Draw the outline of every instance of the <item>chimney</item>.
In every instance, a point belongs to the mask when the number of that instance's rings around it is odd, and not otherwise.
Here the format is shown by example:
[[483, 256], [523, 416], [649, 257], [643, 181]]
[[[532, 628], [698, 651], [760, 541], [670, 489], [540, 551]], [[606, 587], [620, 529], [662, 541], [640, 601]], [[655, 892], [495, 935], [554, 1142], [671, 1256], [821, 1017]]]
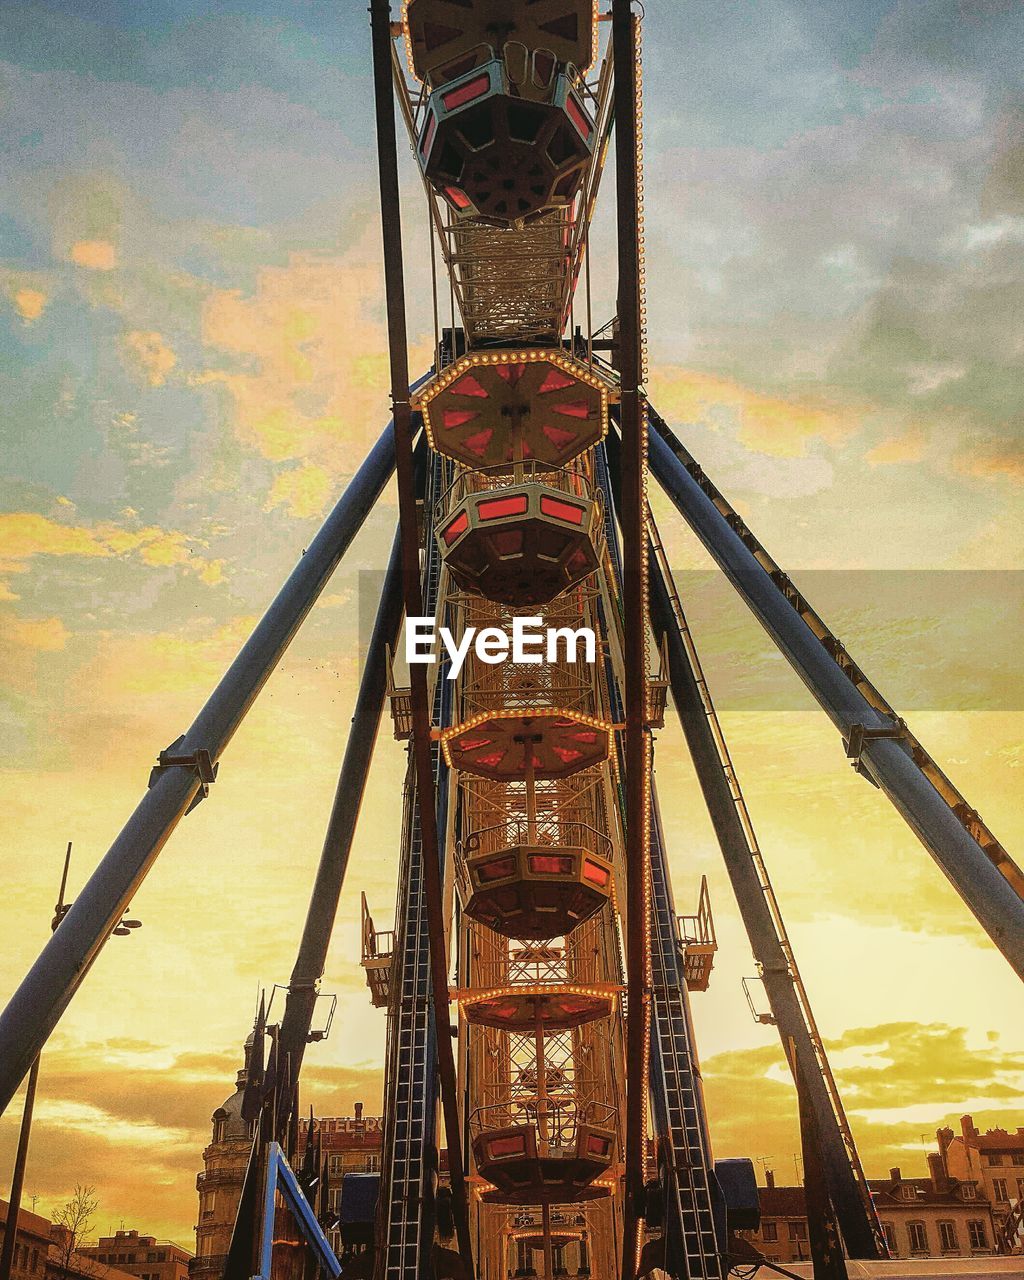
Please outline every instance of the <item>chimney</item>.
[[927, 1158], [932, 1186], [936, 1192], [946, 1192], [949, 1188], [949, 1181], [945, 1171], [942, 1155], [933, 1152], [928, 1154]]
[[770, 1169], [765, 1169], [765, 1173], [766, 1187], [769, 1189], [775, 1189], [775, 1178], [774, 1171]]
[[975, 1126], [971, 1115], [965, 1115], [961, 1117], [961, 1129], [966, 1145], [972, 1145], [971, 1140], [979, 1138], [979, 1133]]
[[357, 1101], [354, 1105], [355, 1120], [359, 1120], [362, 1118], [363, 1104], [361, 1101]]
[[901, 1182], [901, 1171], [899, 1167], [892, 1167], [890, 1170], [890, 1179], [894, 1182]]

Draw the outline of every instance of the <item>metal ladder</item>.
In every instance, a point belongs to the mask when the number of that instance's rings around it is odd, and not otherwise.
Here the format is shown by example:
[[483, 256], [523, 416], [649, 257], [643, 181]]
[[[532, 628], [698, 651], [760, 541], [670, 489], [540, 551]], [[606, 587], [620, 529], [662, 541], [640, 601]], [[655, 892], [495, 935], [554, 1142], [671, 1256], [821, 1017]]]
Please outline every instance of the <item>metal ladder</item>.
[[[433, 1151], [436, 1133], [436, 1044], [430, 1007], [431, 993], [428, 933], [423, 882], [423, 852], [416, 800], [414, 767], [411, 756], [406, 780], [394, 958], [391, 979], [392, 1001], [388, 1016], [386, 1124], [382, 1162], [379, 1240], [385, 1254], [375, 1273], [387, 1280], [413, 1280], [425, 1274], [425, 1258], [433, 1241], [432, 1197], [426, 1194], [426, 1177], [437, 1169]], [[436, 610], [441, 568], [440, 556], [428, 519], [424, 591], [426, 611]], [[443, 723], [450, 710], [450, 684], [441, 669], [434, 691], [433, 710], [435, 723]], [[432, 511], [433, 495], [444, 480], [440, 457], [434, 455], [424, 510]], [[432, 752], [437, 794], [445, 796], [443, 761], [436, 746]]]
[[781, 911], [743, 794], [691, 632], [676, 590], [666, 554], [656, 523], [648, 509], [648, 532], [663, 578], [713, 738], [721, 769], [726, 779], [778, 943], [783, 953], [801, 1016], [807, 1030], [819, 1072], [824, 1083], [852, 1172], [871, 1220], [875, 1220], [873, 1202], [842, 1100], [796, 959]]
[[669, 1175], [670, 1212], [665, 1216], [679, 1231], [677, 1244], [686, 1260], [686, 1275], [693, 1280], [721, 1280], [723, 1270], [712, 1196], [713, 1169], [687, 989], [681, 961], [676, 919], [657, 796], [652, 787], [652, 812], [650, 854], [652, 891], [652, 999], [650, 1079], [652, 1108]]
[[[670, 1186], [670, 1201], [666, 1208], [666, 1237], [685, 1255], [686, 1275], [694, 1280], [721, 1280], [723, 1273], [711, 1191], [712, 1166], [687, 993], [680, 957], [678, 932], [656, 793], [652, 783], [652, 815], [650, 850], [652, 887], [651, 955], [652, 969], [652, 1009], [649, 1078], [656, 1131], [663, 1147]], [[605, 532], [617, 593], [621, 583], [621, 561], [606, 451], [603, 443], [594, 454], [596, 479], [604, 494]], [[605, 661], [612, 712], [621, 723], [624, 714], [621, 690], [609, 656]]]

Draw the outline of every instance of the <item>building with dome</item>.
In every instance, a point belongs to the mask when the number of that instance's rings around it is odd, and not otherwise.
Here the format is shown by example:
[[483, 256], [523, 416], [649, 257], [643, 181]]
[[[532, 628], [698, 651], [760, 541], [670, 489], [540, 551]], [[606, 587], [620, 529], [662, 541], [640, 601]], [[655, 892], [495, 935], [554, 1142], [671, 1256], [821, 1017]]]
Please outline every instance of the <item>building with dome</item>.
[[242, 1118], [242, 1105], [253, 1039], [251, 1034], [245, 1045], [245, 1064], [237, 1073], [235, 1090], [212, 1114], [212, 1140], [203, 1152], [203, 1171], [198, 1174], [196, 1184], [199, 1197], [198, 1221], [196, 1227], [196, 1254], [189, 1266], [190, 1280], [219, 1280], [224, 1268], [253, 1139], [253, 1123]]

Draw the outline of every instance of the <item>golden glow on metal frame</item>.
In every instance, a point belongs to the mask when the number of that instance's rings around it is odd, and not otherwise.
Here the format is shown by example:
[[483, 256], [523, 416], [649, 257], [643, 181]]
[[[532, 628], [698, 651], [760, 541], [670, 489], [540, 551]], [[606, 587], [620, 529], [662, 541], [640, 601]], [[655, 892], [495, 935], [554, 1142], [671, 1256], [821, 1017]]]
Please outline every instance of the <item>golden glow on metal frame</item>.
[[[507, 1239], [514, 1241], [529, 1239], [536, 1239], [542, 1236], [542, 1229], [539, 1224], [534, 1227], [518, 1227], [505, 1231]], [[564, 1226], [559, 1225], [552, 1225], [551, 1236], [565, 1237], [567, 1241], [578, 1241], [584, 1239], [587, 1233], [583, 1228]]]
[[434, 426], [429, 413], [430, 403], [473, 367], [545, 362], [556, 366], [575, 380], [596, 390], [600, 397], [600, 441], [606, 437], [609, 423], [608, 408], [612, 388], [608, 382], [594, 373], [592, 369], [557, 350], [541, 348], [526, 348], [498, 351], [478, 351], [464, 355], [438, 375], [416, 394], [411, 397], [411, 406], [421, 412], [430, 449], [437, 451]]
[[449, 994], [451, 999], [460, 1004], [468, 1006], [498, 998], [513, 996], [529, 997], [553, 994], [585, 995], [603, 999], [611, 998], [614, 1004], [617, 995], [625, 988], [621, 985], [611, 983], [586, 985], [556, 982], [501, 986], [485, 990], [470, 988], [451, 988]]
[[578, 711], [572, 711], [557, 707], [540, 706], [535, 708], [502, 708], [481, 712], [465, 721], [440, 731], [440, 740], [446, 764], [450, 768], [457, 768], [452, 759], [449, 743], [452, 739], [489, 721], [503, 719], [525, 719], [534, 720], [544, 717], [558, 717], [569, 720], [580, 725], [594, 728], [604, 732], [606, 736], [605, 753], [600, 759], [594, 759], [596, 764], [607, 758], [611, 734], [616, 725]]

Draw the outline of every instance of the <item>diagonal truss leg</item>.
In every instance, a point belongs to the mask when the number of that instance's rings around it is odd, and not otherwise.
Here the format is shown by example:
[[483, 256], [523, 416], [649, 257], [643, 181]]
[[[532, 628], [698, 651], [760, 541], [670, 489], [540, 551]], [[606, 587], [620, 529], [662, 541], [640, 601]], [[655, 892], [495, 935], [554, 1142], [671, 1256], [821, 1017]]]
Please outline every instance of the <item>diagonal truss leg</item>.
[[[887, 794], [1018, 975], [1024, 980], [1024, 876], [1009, 856], [851, 660], [838, 661], [835, 640], [723, 499], [706, 481], [700, 469], [665, 424], [652, 410], [649, 449], [652, 472], [729, 580], [840, 731], [850, 750], [856, 742], [860, 768]], [[806, 618], [814, 616], [820, 630], [812, 630]]]
[[711, 724], [718, 721], [697, 662], [695, 649], [692, 657], [684, 635], [685, 622], [667, 565], [655, 552], [660, 546], [652, 520], [650, 599], [652, 629], [660, 646], [664, 638], [669, 661], [669, 680], [674, 702], [753, 952], [787, 1056], [792, 1045], [794, 1071], [799, 1067], [808, 1108], [814, 1113], [826, 1183], [851, 1257], [875, 1258], [879, 1255], [877, 1222], [864, 1176], [820, 1036], [781, 920], [769, 903], [770, 884], [748, 819], [745, 827], [737, 801], [740, 791], [722, 738], [720, 747]]
[[164, 763], [153, 772], [148, 790], [0, 1016], [0, 1112], [5, 1108], [176, 825], [209, 784], [217, 761], [364, 522], [391, 475], [395, 462], [394, 431], [389, 423], [279, 593], [184, 736], [172, 746], [174, 764]]
[[[387, 653], [395, 647], [402, 615], [399, 536], [396, 531], [347, 741], [345, 752], [298, 952], [290, 979], [280, 1034], [280, 1048], [288, 1065], [292, 1084], [298, 1080], [326, 958], [386, 695]], [[292, 1097], [292, 1089], [284, 1088], [282, 1097]]]

